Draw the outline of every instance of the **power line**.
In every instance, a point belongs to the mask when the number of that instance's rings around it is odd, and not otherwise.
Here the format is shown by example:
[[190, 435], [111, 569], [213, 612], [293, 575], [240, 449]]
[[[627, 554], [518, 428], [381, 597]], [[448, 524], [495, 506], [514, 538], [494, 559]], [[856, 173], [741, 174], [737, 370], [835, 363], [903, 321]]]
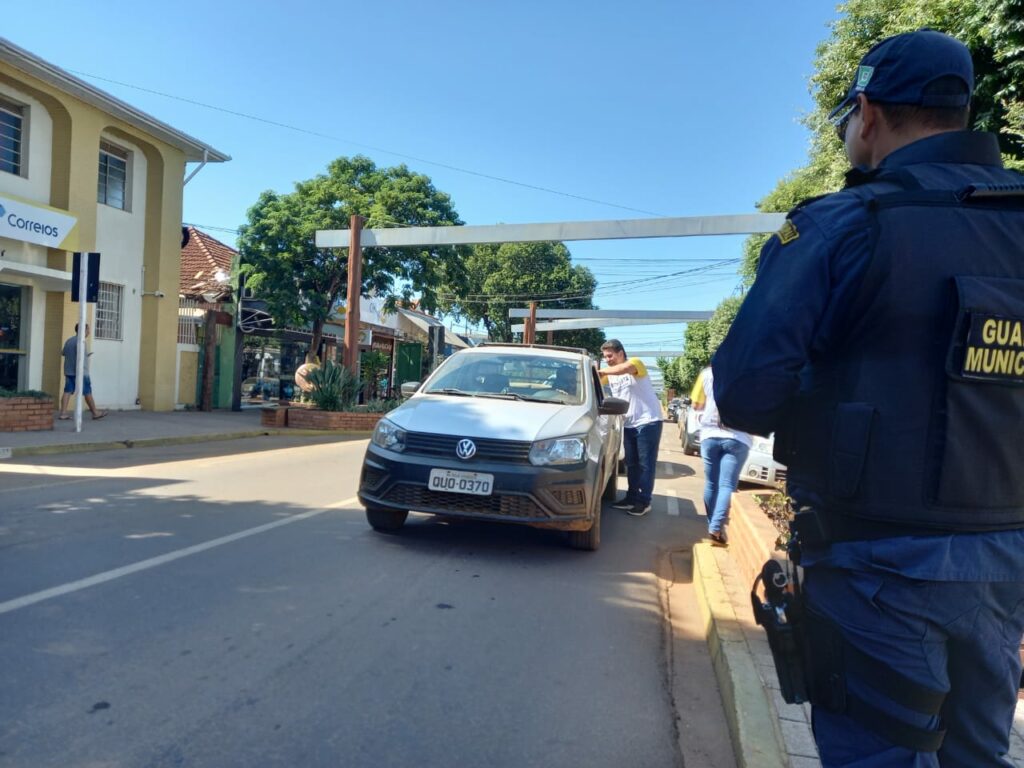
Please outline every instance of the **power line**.
[[465, 174], [498, 182], [596, 204], [662, 218], [663, 214], [600, 200], [480, 172], [403, 153], [349, 139], [307, 129], [179, 96], [76, 70], [67, 70], [75, 74], [110, 83], [231, 115], [308, 135], [349, 144], [366, 149]]

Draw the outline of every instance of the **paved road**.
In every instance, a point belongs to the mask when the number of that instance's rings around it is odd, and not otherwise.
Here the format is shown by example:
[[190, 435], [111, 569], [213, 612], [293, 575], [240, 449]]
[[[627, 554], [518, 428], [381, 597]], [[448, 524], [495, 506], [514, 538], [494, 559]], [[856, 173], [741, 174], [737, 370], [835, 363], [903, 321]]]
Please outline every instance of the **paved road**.
[[[264, 438], [230, 443], [116, 451], [0, 466], [0, 765], [33, 768], [52, 766], [374, 766], [631, 766], [681, 766], [724, 765], [694, 722], [720, 723], [722, 713], [699, 634], [671, 643], [663, 615], [665, 554], [700, 530], [689, 500], [658, 497], [653, 514], [637, 520], [606, 509], [599, 553], [570, 551], [557, 533], [414, 516], [398, 537], [370, 531], [354, 498], [364, 441], [334, 442], [292, 438]], [[682, 703], [671, 673], [671, 654], [691, 660], [693, 697]], [[692, 461], [676, 458], [667, 475], [693, 475]]]

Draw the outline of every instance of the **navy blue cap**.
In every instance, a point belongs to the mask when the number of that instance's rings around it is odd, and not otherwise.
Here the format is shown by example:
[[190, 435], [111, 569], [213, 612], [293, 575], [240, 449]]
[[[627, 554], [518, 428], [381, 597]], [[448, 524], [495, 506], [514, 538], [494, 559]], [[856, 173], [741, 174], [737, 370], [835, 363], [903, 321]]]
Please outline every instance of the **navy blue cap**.
[[[931, 107], [960, 107], [969, 104], [974, 82], [973, 64], [968, 48], [958, 40], [946, 34], [930, 29], [921, 29], [886, 38], [873, 46], [861, 60], [847, 95], [829, 116], [831, 118], [855, 101], [861, 92], [872, 102]], [[954, 95], [925, 94], [926, 87], [937, 79], [948, 76], [957, 77], [966, 85], [966, 93]]]

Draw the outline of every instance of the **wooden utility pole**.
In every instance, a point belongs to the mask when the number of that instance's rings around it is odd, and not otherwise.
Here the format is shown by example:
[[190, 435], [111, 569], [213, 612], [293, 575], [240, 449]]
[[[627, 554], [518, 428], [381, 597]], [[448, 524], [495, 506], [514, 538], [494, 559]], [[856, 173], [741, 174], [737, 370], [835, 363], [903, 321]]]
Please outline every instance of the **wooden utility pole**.
[[362, 261], [360, 237], [363, 219], [360, 215], [352, 215], [350, 221], [350, 238], [348, 264], [347, 303], [345, 325], [345, 346], [343, 358], [344, 365], [354, 376], [359, 374], [359, 311], [362, 277]]
[[530, 315], [525, 324], [524, 333], [524, 344], [535, 344], [536, 328], [536, 320], [537, 302], [533, 300], [530, 304]]

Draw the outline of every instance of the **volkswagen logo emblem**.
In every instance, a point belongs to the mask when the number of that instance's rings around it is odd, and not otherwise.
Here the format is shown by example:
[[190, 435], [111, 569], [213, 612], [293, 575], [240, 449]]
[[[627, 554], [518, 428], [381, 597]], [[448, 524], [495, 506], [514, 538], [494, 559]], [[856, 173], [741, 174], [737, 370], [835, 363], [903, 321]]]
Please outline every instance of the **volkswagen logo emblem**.
[[476, 453], [476, 447], [473, 441], [469, 439], [462, 439], [457, 443], [456, 450], [456, 454], [460, 459], [467, 460], [473, 457]]

